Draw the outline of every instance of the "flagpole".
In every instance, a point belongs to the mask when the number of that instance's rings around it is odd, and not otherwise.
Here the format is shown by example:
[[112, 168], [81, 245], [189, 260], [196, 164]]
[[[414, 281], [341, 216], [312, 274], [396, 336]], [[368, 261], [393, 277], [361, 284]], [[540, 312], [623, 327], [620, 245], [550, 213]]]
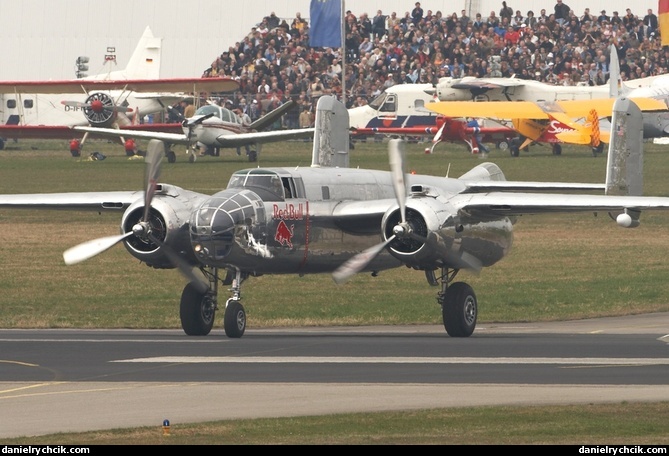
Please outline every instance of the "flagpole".
[[345, 40], [346, 36], [345, 32], [346, 24], [346, 19], [344, 15], [345, 11], [345, 0], [341, 0], [341, 19], [342, 17], [341, 25], [341, 46], [342, 60], [341, 58], [342, 66], [342, 76], [341, 80], [342, 92], [342, 102], [346, 108], [346, 51]]

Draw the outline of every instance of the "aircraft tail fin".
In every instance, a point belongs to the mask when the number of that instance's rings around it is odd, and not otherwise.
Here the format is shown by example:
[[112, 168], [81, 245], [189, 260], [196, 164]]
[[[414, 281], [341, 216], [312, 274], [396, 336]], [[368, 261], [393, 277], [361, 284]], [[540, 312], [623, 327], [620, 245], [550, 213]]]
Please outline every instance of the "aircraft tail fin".
[[315, 121], [315, 131], [313, 144], [312, 161], [311, 167], [349, 167], [349, 117], [347, 108], [333, 96], [321, 96], [317, 103]]
[[643, 127], [642, 112], [634, 102], [626, 98], [617, 98], [614, 104], [609, 145], [606, 178], [606, 195], [624, 195], [639, 196], [643, 194]]
[[617, 98], [623, 95], [623, 89], [622, 78], [620, 72], [620, 67], [617, 49], [613, 43], [610, 47], [610, 54], [609, 77], [609, 96], [612, 98]]
[[150, 27], [146, 28], [127, 64], [126, 69], [112, 72], [105, 76], [111, 79], [160, 79], [161, 49], [162, 39], [154, 37]]

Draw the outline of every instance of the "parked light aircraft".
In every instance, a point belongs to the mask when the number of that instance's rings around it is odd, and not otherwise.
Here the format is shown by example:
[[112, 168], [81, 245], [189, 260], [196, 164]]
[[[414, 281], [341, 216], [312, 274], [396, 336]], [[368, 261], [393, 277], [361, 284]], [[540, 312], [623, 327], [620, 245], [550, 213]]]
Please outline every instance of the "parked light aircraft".
[[436, 114], [425, 107], [435, 101], [434, 95], [429, 94], [435, 90], [433, 84], [401, 84], [389, 87], [367, 105], [349, 109], [351, 136], [358, 137], [379, 135], [392, 136], [426, 136], [432, 138], [432, 145], [425, 152], [433, 153], [435, 147], [442, 142], [465, 142], [472, 153], [478, 153], [479, 149], [476, 138], [479, 133], [483, 142], [496, 144], [498, 148], [507, 149], [512, 138], [517, 138], [517, 133], [510, 128], [491, 121], [481, 123], [478, 133], [468, 127], [466, 122]]
[[156, 139], [165, 142], [168, 157], [174, 159], [175, 155], [170, 149], [172, 144], [182, 144], [187, 146], [187, 152], [190, 163], [194, 162], [197, 157], [197, 144], [209, 148], [231, 148], [252, 145], [256, 148], [248, 151], [248, 159], [251, 163], [256, 161], [262, 143], [312, 137], [314, 133], [314, 128], [277, 130], [264, 130], [270, 126], [286, 112], [297, 105], [293, 100], [287, 102], [248, 125], [243, 124], [241, 118], [229, 109], [213, 104], [200, 107], [192, 117], [183, 120], [182, 125], [183, 133], [173, 133], [157, 131], [151, 131], [149, 126], [146, 131], [132, 130], [134, 131], [92, 127], [73, 127], [74, 130], [92, 133], [96, 135], [117, 138], [122, 136], [137, 139]]
[[[514, 129], [526, 138], [524, 143], [518, 146], [512, 146], [512, 155], [517, 156], [518, 150], [534, 142], [548, 142], [554, 146], [553, 153], [559, 156], [561, 148], [560, 143], [583, 144], [590, 145], [595, 155], [603, 150], [604, 143], [608, 143], [610, 139], [610, 131], [600, 131], [598, 118], [611, 116], [615, 99], [609, 98], [588, 100], [560, 101], [549, 103], [542, 102], [502, 101], [485, 103], [466, 101], [439, 102], [431, 104], [428, 108], [446, 116], [482, 117], [512, 122]], [[629, 98], [643, 111], [665, 112], [668, 108], [664, 101], [651, 98]], [[579, 123], [575, 119], [588, 119], [583, 123]]]
[[[216, 92], [229, 92], [238, 88], [238, 83], [230, 79], [208, 78], [182, 78], [160, 79], [161, 40], [153, 36], [151, 30], [147, 27], [125, 69], [112, 71], [111, 66], [115, 61], [110, 57], [105, 64], [110, 70], [98, 75], [79, 79], [51, 81], [0, 81], [0, 138], [9, 139], [32, 138], [73, 139], [76, 135], [80, 139], [84, 134], [74, 134], [70, 127], [76, 125], [114, 126], [118, 128], [144, 128], [136, 121], [147, 115], [164, 111], [165, 107], [182, 99], [185, 93]], [[4, 148], [4, 140], [0, 139], [0, 149]]]
[[230, 285], [231, 297], [225, 302], [223, 324], [227, 337], [241, 338], [246, 328], [246, 313], [241, 301], [241, 283], [264, 274], [305, 274], [330, 273], [337, 284], [342, 284], [362, 270], [376, 275], [381, 271], [402, 266], [425, 273], [428, 284], [438, 287], [437, 298], [447, 333], [454, 337], [469, 337], [475, 330], [479, 306], [474, 290], [467, 283], [453, 281], [461, 270], [477, 273], [497, 263], [509, 253], [513, 240], [513, 229], [518, 216], [542, 213], [609, 213], [620, 227], [638, 227], [642, 210], [669, 210], [669, 197], [642, 197], [642, 134], [641, 113], [635, 104], [624, 98], [616, 100], [612, 120], [617, 133], [610, 144], [605, 184], [508, 181], [495, 163], [483, 162], [458, 178], [406, 173], [402, 143], [395, 139], [389, 142], [390, 171], [348, 168], [348, 111], [332, 96], [324, 96], [318, 101], [311, 167], [249, 168], [233, 173], [226, 188], [210, 196], [158, 182], [164, 145], [155, 139], [148, 144], [145, 191], [0, 195], [0, 207], [11, 208], [110, 211], [121, 212], [120, 234], [89, 241], [67, 250], [63, 259], [68, 266], [80, 263], [122, 242], [133, 257], [155, 268], [178, 268], [188, 280], [180, 299], [181, 326], [188, 335], [207, 335], [212, 328], [218, 307], [219, 284]]

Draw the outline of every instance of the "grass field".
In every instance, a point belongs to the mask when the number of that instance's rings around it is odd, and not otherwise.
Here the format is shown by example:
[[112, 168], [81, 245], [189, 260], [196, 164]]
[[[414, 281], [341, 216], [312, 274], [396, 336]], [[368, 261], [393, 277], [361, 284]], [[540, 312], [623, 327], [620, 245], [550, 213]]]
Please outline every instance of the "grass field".
[[[464, 272], [457, 278], [468, 281], [478, 294], [481, 322], [508, 322], [573, 319], [669, 310], [669, 283], [666, 279], [666, 253], [669, 242], [669, 213], [643, 213], [641, 227], [622, 230], [605, 214], [538, 215], [521, 217], [516, 226], [514, 247], [508, 257], [477, 276]], [[62, 253], [69, 247], [94, 238], [117, 233], [121, 215], [32, 210], [26, 211], [0, 209], [0, 228], [4, 236], [0, 251], [0, 327], [13, 328], [84, 327], [129, 328], [179, 328], [178, 303], [185, 281], [176, 270], [155, 270], [138, 263], [120, 245], [75, 267], [63, 264]], [[284, 275], [253, 277], [245, 282], [243, 289], [249, 327], [353, 325], [433, 324], [442, 322], [434, 288], [429, 286], [422, 272], [399, 268], [374, 277], [361, 273], [345, 285], [336, 285], [328, 275]], [[88, 144], [88, 151], [99, 150], [108, 156], [104, 162], [72, 159], [63, 141], [32, 142], [20, 142], [20, 149], [0, 151], [0, 194], [75, 191], [136, 190], [143, 187], [144, 167], [142, 160], [128, 160], [120, 146], [102, 142]], [[605, 157], [593, 157], [587, 148], [566, 148], [561, 156], [553, 156], [547, 148], [536, 147], [514, 159], [505, 151], [493, 151], [487, 159], [498, 163], [511, 180], [602, 182], [605, 175]], [[175, 164], [164, 163], [160, 181], [211, 194], [226, 185], [231, 172], [251, 165], [232, 151], [224, 151], [221, 157], [203, 157], [193, 164], [187, 162], [181, 149]], [[439, 145], [435, 154], [425, 155], [423, 144], [408, 144], [409, 169], [419, 173], [459, 176], [481, 161], [457, 145]], [[259, 166], [309, 166], [311, 143], [291, 142], [284, 145], [265, 145], [261, 154]], [[669, 164], [662, 146], [647, 146], [645, 169], [647, 194], [669, 195]], [[386, 144], [359, 144], [351, 153], [351, 167], [388, 169]]]
[[[669, 213], [643, 213], [639, 228], [626, 230], [617, 226], [607, 215], [575, 214], [522, 217], [516, 225], [514, 246], [508, 258], [477, 276], [461, 273], [460, 279], [471, 283], [479, 297], [479, 322], [509, 322], [563, 320], [663, 311], [669, 311], [669, 285], [666, 261], [669, 243]], [[13, 211], [0, 208], [0, 328], [179, 328], [178, 305], [184, 281], [177, 271], [156, 271], [136, 262], [120, 245], [76, 267], [64, 265], [61, 252], [86, 240], [118, 233], [120, 214], [99, 214], [52, 211]], [[570, 407], [494, 408], [264, 420], [185, 426], [174, 431], [173, 439], [165, 442], [153, 428], [11, 440], [3, 443], [301, 443], [306, 444], [359, 443], [456, 443], [626, 443], [669, 443], [666, 427], [668, 403]], [[245, 283], [244, 298], [249, 328], [346, 325], [442, 324], [434, 287], [429, 287], [422, 273], [401, 268], [373, 277], [361, 274], [345, 285], [337, 286], [328, 275], [303, 276], [282, 275], [251, 278]], [[103, 162], [72, 158], [63, 141], [21, 141], [0, 152], [0, 194], [80, 191], [141, 190], [145, 169], [142, 160], [127, 160], [120, 145], [89, 141], [86, 152], [97, 150], [108, 156]], [[499, 164], [509, 180], [603, 182], [605, 175], [605, 157], [593, 157], [587, 147], [565, 147], [561, 156], [552, 156], [549, 149], [537, 146], [513, 159], [507, 151], [493, 150], [488, 159]], [[176, 149], [177, 163], [163, 165], [161, 181], [210, 194], [225, 186], [232, 171], [254, 165], [226, 149], [220, 157], [203, 157], [193, 164], [187, 162], [183, 150]], [[424, 153], [424, 144], [407, 144], [409, 169], [418, 173], [459, 176], [482, 161], [460, 145], [440, 145], [432, 156]], [[647, 144], [644, 163], [646, 195], [669, 196], [669, 161], [666, 146]], [[310, 166], [311, 143], [292, 142], [264, 146], [257, 166]], [[388, 169], [386, 145], [369, 142], [351, 150], [351, 167]], [[220, 321], [214, 331], [222, 331]]]

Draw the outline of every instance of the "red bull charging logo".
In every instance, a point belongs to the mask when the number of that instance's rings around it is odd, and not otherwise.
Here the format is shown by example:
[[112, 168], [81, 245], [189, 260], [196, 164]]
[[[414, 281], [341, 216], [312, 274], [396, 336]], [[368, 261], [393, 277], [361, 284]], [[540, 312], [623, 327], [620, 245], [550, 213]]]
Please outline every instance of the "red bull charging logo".
[[293, 249], [292, 239], [294, 234], [294, 224], [291, 224], [290, 227], [286, 224], [286, 220], [304, 220], [304, 209], [303, 204], [293, 205], [295, 204], [288, 204], [282, 205], [274, 204], [272, 218], [276, 220], [280, 220], [277, 227], [274, 239], [282, 245], [285, 245]]

